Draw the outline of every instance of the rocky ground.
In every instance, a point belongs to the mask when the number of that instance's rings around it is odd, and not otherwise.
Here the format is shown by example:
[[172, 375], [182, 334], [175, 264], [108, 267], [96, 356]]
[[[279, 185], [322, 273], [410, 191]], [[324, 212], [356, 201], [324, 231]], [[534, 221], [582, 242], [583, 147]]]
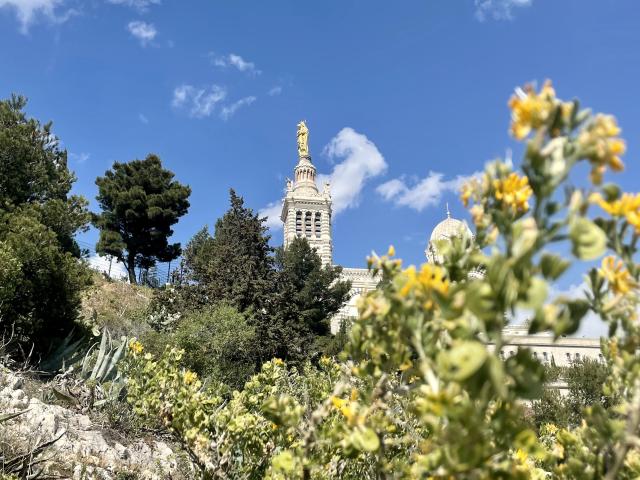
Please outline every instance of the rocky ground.
[[87, 415], [59, 405], [45, 403], [38, 398], [32, 382], [24, 376], [0, 367], [0, 414], [24, 411], [22, 415], [0, 424], [0, 461], [5, 455], [5, 460], [18, 452], [23, 454], [32, 450], [38, 445], [59, 438], [37, 458], [46, 460], [43, 464], [48, 472], [60, 475], [64, 478], [82, 479], [181, 479], [193, 477], [184, 453], [177, 453], [165, 442], [155, 439], [116, 440]]

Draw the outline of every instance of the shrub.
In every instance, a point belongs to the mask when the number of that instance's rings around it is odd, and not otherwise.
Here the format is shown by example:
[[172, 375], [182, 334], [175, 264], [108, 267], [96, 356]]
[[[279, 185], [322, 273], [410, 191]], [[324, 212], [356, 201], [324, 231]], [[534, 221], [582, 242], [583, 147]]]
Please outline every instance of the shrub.
[[254, 329], [248, 323], [245, 316], [229, 305], [218, 305], [188, 314], [181, 319], [170, 341], [179, 348], [185, 351], [184, 365], [204, 378], [210, 377], [233, 388], [240, 388], [255, 370], [256, 358], [255, 354], [256, 340]]
[[[63, 252], [54, 232], [40, 222], [37, 214], [27, 209], [18, 213], [6, 214], [0, 217], [0, 254], [8, 262], [1, 267], [0, 275], [7, 277], [6, 282], [1, 289], [5, 301], [0, 303], [0, 325], [5, 331], [15, 326], [16, 337], [29, 347], [32, 342], [40, 353], [47, 350], [53, 340], [63, 338], [74, 328], [81, 301], [80, 294], [90, 280], [90, 275], [86, 266], [71, 254]], [[19, 272], [14, 268], [20, 266]]]
[[[640, 231], [640, 194], [623, 194], [616, 185], [599, 186], [607, 170], [620, 171], [624, 146], [613, 116], [592, 115], [576, 102], [562, 102], [547, 82], [539, 93], [530, 88], [518, 91], [511, 101], [513, 135], [519, 139], [529, 138], [520, 173], [509, 162], [495, 161], [463, 188], [462, 199], [470, 208], [477, 235], [437, 245], [442, 263], [403, 267], [391, 247], [387, 255], [370, 259], [371, 268], [387, 280], [360, 301], [358, 317], [351, 329], [343, 364], [321, 359], [321, 369], [287, 370], [279, 359], [269, 362], [227, 403], [201, 384], [196, 374], [179, 367], [181, 352], [172, 349], [157, 360], [138, 351], [131, 356], [129, 398], [140, 414], [159, 417], [189, 449], [209, 477], [289, 479], [367, 478], [570, 479], [595, 478], [628, 479], [640, 476], [640, 451], [636, 437], [640, 426], [640, 325], [638, 321], [640, 266], [634, 262]], [[608, 410], [597, 404], [585, 409], [580, 426], [564, 428], [546, 424], [537, 435], [524, 418], [523, 401], [539, 399], [544, 390], [544, 366], [524, 347], [504, 361], [499, 356], [507, 312], [522, 305], [535, 313], [529, 332], [551, 331], [556, 338], [576, 332], [589, 309], [610, 326], [611, 336], [603, 341], [602, 350], [610, 372], [602, 388], [612, 404]], [[570, 249], [577, 264], [588, 270], [589, 295], [585, 298], [549, 297], [549, 284], [561, 277], [573, 261], [553, 253]], [[592, 186], [581, 190], [563, 184], [578, 161], [590, 164]], [[592, 220], [587, 214], [594, 203], [608, 214]], [[588, 263], [605, 255], [599, 268]], [[485, 276], [470, 275], [482, 268]]]

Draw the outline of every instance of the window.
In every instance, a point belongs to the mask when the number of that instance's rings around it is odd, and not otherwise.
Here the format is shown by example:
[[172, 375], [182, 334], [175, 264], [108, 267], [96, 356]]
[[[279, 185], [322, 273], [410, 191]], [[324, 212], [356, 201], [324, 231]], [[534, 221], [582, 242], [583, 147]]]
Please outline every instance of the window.
[[296, 234], [298, 237], [302, 236], [303, 232], [302, 217], [302, 212], [297, 210], [296, 215]]
[[307, 238], [310, 238], [312, 235], [312, 213], [310, 212], [306, 212], [305, 217], [305, 221], [304, 230]]
[[316, 212], [315, 217], [314, 229], [315, 237], [318, 238], [321, 236], [321, 214], [320, 212]]

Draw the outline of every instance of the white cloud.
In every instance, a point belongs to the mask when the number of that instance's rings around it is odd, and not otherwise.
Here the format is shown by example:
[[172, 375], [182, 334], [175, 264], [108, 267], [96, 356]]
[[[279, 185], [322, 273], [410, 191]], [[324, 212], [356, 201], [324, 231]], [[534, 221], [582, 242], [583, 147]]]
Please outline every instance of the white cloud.
[[475, 12], [476, 18], [480, 21], [484, 21], [490, 18], [496, 20], [509, 20], [513, 19], [513, 9], [521, 7], [528, 7], [532, 5], [533, 0], [475, 0], [476, 11]]
[[449, 180], [444, 180], [444, 174], [436, 172], [430, 171], [426, 177], [410, 184], [403, 177], [399, 178], [393, 179], [378, 186], [376, 190], [386, 201], [393, 201], [396, 206], [407, 206], [417, 211], [421, 211], [428, 206], [437, 205], [441, 200], [443, 195], [448, 192], [457, 192], [463, 183], [467, 181], [472, 177], [478, 175], [478, 173], [468, 176], [458, 176]]
[[92, 255], [87, 260], [89, 267], [97, 271], [110, 276], [110, 278], [117, 280], [128, 280], [128, 273], [125, 266], [120, 262], [114, 258], [110, 262], [110, 257], [106, 256]]
[[90, 154], [82, 152], [83, 153], [77, 153], [69, 152], [68, 155], [69, 159], [79, 164], [81, 164], [85, 162], [90, 158]]
[[[387, 166], [383, 156], [374, 143], [369, 140], [364, 134], [360, 134], [350, 127], [345, 127], [329, 143], [323, 151], [331, 158], [340, 158], [344, 159], [335, 165], [331, 174], [318, 174], [317, 183], [322, 186], [325, 181], [330, 181], [331, 187], [333, 214], [336, 215], [348, 208], [357, 207], [360, 195], [367, 181], [386, 172]], [[267, 225], [273, 229], [283, 228], [280, 219], [281, 205], [280, 201], [270, 203], [260, 211], [260, 215], [268, 217]]]
[[282, 201], [270, 202], [265, 208], [264, 208], [259, 211], [260, 217], [267, 217], [266, 226], [273, 230], [277, 230], [282, 229], [283, 225], [280, 217], [282, 209]]
[[130, 21], [127, 26], [128, 31], [136, 38], [138, 39], [143, 47], [147, 45], [152, 41], [153, 41], [157, 34], [157, 31], [154, 25], [143, 21]]
[[283, 89], [282, 88], [281, 86], [275, 86], [269, 90], [268, 93], [269, 96], [276, 96], [281, 94]]
[[233, 116], [238, 109], [242, 107], [250, 105], [256, 101], [256, 96], [248, 96], [237, 101], [232, 104], [223, 107], [220, 113], [221, 118], [226, 121], [232, 116]]
[[143, 114], [141, 113], [139, 113], [138, 117], [141, 123], [146, 124], [150, 123], [149, 122], [148, 118]]
[[61, 23], [67, 20], [71, 16], [77, 12], [71, 9], [62, 14], [58, 13], [58, 8], [62, 6], [64, 0], [0, 0], [0, 8], [6, 7], [14, 10], [20, 25], [20, 29], [21, 33], [26, 34], [31, 24], [35, 21], [37, 16], [43, 16], [48, 20], [55, 23]]
[[173, 96], [172, 105], [177, 108], [183, 108], [188, 110], [190, 116], [197, 118], [209, 117], [213, 112], [217, 104], [226, 98], [226, 88], [216, 85], [212, 85], [211, 87], [197, 88], [191, 85], [184, 84], [175, 88]]
[[161, 4], [161, 0], [108, 0], [109, 3], [123, 5], [133, 8], [140, 12], [146, 12], [150, 6], [157, 5]]
[[331, 185], [331, 191], [333, 202], [333, 213], [337, 214], [344, 210], [358, 205], [360, 194], [366, 182], [371, 179], [380, 175], [386, 171], [387, 165], [383, 156], [374, 143], [369, 140], [364, 134], [360, 134], [350, 127], [345, 127], [329, 143], [325, 148], [326, 154], [332, 158], [345, 158], [340, 163], [336, 164], [330, 175], [318, 175], [318, 181], [321, 186], [327, 179]]
[[212, 53], [210, 56], [214, 65], [222, 68], [233, 67], [240, 71], [255, 75], [262, 74], [261, 70], [257, 69], [254, 63], [244, 59], [239, 55], [232, 53], [222, 56], [218, 56]]

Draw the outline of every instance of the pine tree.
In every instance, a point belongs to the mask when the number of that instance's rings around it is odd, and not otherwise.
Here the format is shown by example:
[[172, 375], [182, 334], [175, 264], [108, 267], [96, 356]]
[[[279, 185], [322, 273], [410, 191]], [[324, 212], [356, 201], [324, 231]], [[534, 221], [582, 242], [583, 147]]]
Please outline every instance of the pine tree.
[[135, 267], [150, 268], [158, 261], [166, 262], [176, 258], [181, 254], [180, 243], [169, 244], [168, 239], [173, 233], [172, 227], [187, 211], [189, 207], [188, 198], [191, 192], [190, 188], [175, 181], [173, 172], [163, 168], [158, 156], [151, 154], [144, 160], [135, 160], [128, 163], [114, 163], [112, 169], [106, 172], [104, 177], [98, 177], [96, 181], [99, 191], [97, 198], [103, 213], [94, 216], [94, 225], [100, 229], [100, 238], [96, 248], [98, 253], [111, 255], [119, 259], [126, 266], [131, 284], [136, 282]]
[[323, 266], [320, 257], [304, 238], [296, 238], [286, 249], [278, 249], [276, 264], [277, 272], [273, 291], [266, 309], [259, 318], [258, 333], [264, 353], [264, 360], [273, 357], [282, 358], [294, 363], [309, 359], [323, 351], [331, 338], [330, 327], [330, 319], [349, 298], [350, 282], [340, 281], [341, 267], [335, 266]]
[[203, 286], [210, 301], [215, 302], [225, 301], [242, 311], [252, 308], [254, 310], [260, 309], [273, 278], [273, 250], [269, 245], [270, 237], [267, 233], [266, 220], [245, 206], [242, 198], [232, 189], [230, 193], [230, 208], [216, 223], [213, 238], [208, 232], [206, 227], [195, 235], [185, 249], [185, 260], [191, 279]]

